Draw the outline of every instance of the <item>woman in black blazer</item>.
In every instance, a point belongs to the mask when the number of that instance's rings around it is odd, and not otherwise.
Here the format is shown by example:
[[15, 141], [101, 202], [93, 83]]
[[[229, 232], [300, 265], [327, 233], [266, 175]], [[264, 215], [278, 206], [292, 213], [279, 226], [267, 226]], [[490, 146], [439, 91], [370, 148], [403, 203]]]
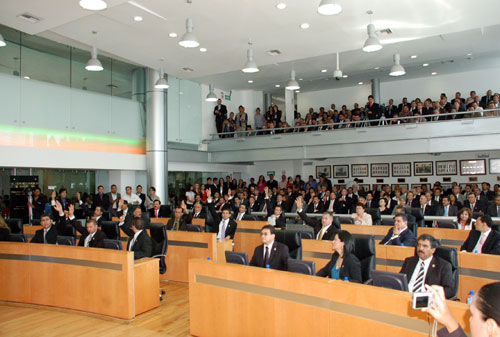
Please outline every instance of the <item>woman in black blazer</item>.
[[360, 260], [353, 254], [354, 248], [354, 240], [348, 231], [343, 230], [336, 234], [332, 244], [334, 251], [332, 258], [328, 264], [317, 273], [317, 276], [328, 277], [335, 279], [345, 280], [346, 276], [348, 281], [352, 282], [361, 283], [362, 281]]

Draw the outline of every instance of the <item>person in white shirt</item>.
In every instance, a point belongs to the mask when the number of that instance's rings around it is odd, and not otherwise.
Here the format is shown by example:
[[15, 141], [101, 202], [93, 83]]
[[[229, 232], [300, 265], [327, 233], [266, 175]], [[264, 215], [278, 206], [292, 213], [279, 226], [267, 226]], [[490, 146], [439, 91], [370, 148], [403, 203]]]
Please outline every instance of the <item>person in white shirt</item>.
[[121, 197], [120, 193], [117, 192], [117, 187], [114, 183], [112, 186], [111, 184], [111, 192], [108, 193], [110, 202], [110, 208], [114, 215], [117, 210], [118, 208], [119, 199], [120, 201]]
[[193, 185], [191, 185], [190, 184], [188, 192], [187, 190], [185, 194], [186, 198], [186, 204], [188, 209], [190, 209], [192, 208], [195, 201], [195, 194]]
[[489, 215], [482, 215], [477, 218], [475, 225], [475, 229], [471, 230], [468, 237], [461, 247], [461, 251], [465, 251], [470, 252], [486, 254], [500, 255], [500, 234], [496, 231], [492, 229], [493, 225], [493, 221]]
[[365, 211], [365, 207], [366, 206], [361, 203], [357, 203], [356, 208], [356, 213], [351, 215], [353, 219], [355, 224], [360, 225], [367, 225], [371, 226], [372, 224], [372, 219], [371, 215], [366, 213]]
[[136, 205], [140, 205], [142, 201], [136, 194], [132, 193], [132, 188], [131, 186], [127, 186], [126, 189], [126, 193], [123, 197], [123, 199], [127, 201], [130, 204]]
[[235, 217], [235, 220], [243, 220], [244, 217], [247, 213], [247, 208], [245, 204], [241, 203], [239, 206], [238, 212]]

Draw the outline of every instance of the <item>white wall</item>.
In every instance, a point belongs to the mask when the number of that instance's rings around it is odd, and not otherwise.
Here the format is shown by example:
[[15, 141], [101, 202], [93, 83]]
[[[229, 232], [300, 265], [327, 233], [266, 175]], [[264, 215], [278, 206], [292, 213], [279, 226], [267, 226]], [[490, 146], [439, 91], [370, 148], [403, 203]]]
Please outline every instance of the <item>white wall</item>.
[[[404, 96], [410, 101], [418, 97], [423, 100], [427, 98], [434, 100], [439, 100], [439, 97], [442, 92], [446, 93], [449, 100], [453, 99], [456, 92], [460, 91], [463, 98], [468, 98], [470, 90], [475, 90], [477, 95], [483, 96], [489, 88], [495, 92], [500, 91], [500, 85], [497, 80], [500, 76], [500, 68], [494, 68], [442, 75], [431, 76], [412, 79], [404, 79], [404, 76], [400, 79], [388, 82], [381, 82], [380, 86], [381, 102], [386, 104], [390, 98], [394, 99], [395, 104], [399, 104]], [[308, 111], [309, 107], [313, 107], [317, 112], [322, 105], [327, 111], [333, 102], [339, 110], [343, 104], [347, 105], [348, 109], [352, 108], [353, 104], [356, 102], [363, 106], [367, 101], [367, 96], [371, 94], [371, 84], [367, 84], [350, 87], [310, 92], [306, 92], [297, 94], [297, 101], [299, 112], [304, 116]]]

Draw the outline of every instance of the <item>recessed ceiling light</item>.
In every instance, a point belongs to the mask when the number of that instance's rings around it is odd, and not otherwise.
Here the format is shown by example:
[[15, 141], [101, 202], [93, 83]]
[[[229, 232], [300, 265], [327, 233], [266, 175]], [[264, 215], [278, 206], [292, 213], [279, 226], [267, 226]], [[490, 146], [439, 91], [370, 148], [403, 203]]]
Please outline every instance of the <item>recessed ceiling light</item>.
[[253, 83], [253, 80], [248, 80], [248, 83], [251, 83], [249, 84]]
[[139, 16], [135, 16], [134, 19], [134, 21], [139, 22], [143, 21], [143, 17]]
[[322, 69], [321, 72], [323, 73], [325, 73], [329, 70], [325, 69]]
[[437, 75], [437, 72], [432, 72], [431, 75]]
[[304, 79], [302, 78], [297, 79], [300, 81], [301, 81]]
[[284, 3], [278, 3], [276, 6], [277, 8], [281, 10], [286, 8], [288, 6]]
[[416, 59], [417, 57], [417, 55], [411, 55], [410, 58], [412, 59]]
[[345, 78], [348, 78], [348, 75], [345, 74], [341, 77]]
[[31, 79], [30, 76], [24, 76], [24, 79], [29, 79], [27, 80]]
[[473, 54], [472, 53], [468, 53], [467, 56], [472, 56]]
[[80, 0], [79, 3], [79, 5], [83, 8], [88, 10], [92, 10], [97, 11], [102, 10], [107, 8], [107, 5], [105, 1], [101, 0]]
[[169, 37], [174, 38], [178, 36], [177, 33], [173, 32], [171, 33], [169, 33]]
[[379, 70], [381, 68], [377, 66], [378, 67], [373, 68], [376, 70]]
[[358, 85], [362, 85], [364, 83], [362, 82], [358, 82]]
[[278, 88], [280, 87], [280, 84], [276, 84], [275, 87]]
[[199, 50], [201, 51], [199, 52], [207, 52], [207, 49], [203, 47], [202, 46]]
[[427, 63], [422, 64], [423, 67], [426, 67], [430, 65]]
[[305, 29], [307, 29], [311, 26], [307, 23], [302, 23], [300, 26], [300, 28]]

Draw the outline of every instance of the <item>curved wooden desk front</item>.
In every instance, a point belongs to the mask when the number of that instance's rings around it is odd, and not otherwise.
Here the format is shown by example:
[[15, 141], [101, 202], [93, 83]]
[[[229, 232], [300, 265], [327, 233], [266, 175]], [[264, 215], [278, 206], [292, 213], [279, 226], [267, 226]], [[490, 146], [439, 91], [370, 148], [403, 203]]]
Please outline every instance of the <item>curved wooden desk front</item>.
[[[411, 308], [411, 294], [405, 292], [287, 272], [254, 267], [230, 264], [223, 264], [199, 260], [190, 260], [189, 289], [190, 311], [190, 333], [196, 336], [339, 336], [382, 336], [429, 336], [433, 322], [427, 314]], [[469, 331], [469, 313], [467, 304], [455, 302], [448, 302], [453, 314], [466, 331]]]
[[140, 259], [134, 264], [133, 253], [124, 251], [43, 244], [32, 244], [0, 241], [0, 300], [37, 304], [84, 311], [125, 319], [132, 319], [138, 314], [159, 306], [159, 268], [157, 259]]

